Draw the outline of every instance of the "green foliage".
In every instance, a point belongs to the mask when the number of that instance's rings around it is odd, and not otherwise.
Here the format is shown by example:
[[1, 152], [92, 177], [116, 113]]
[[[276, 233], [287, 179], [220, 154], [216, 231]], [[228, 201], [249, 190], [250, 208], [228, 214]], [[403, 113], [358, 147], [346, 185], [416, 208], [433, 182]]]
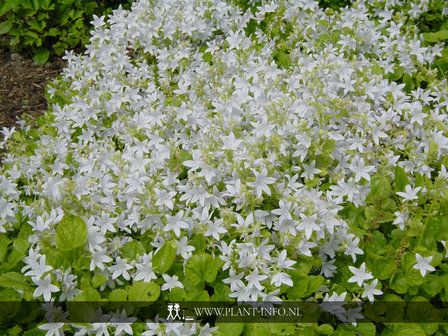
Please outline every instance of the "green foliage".
[[163, 273], [167, 272], [175, 261], [177, 248], [175, 242], [170, 241], [165, 243], [165, 245], [156, 253], [152, 259], [153, 266], [158, 272]]
[[129, 301], [151, 301], [149, 302], [155, 301], [159, 297], [160, 293], [160, 288], [156, 283], [135, 282], [130, 288], [128, 292]]
[[82, 246], [86, 243], [87, 237], [87, 227], [85, 223], [81, 218], [74, 216], [70, 215], [61, 220], [58, 226], [56, 233], [56, 244], [59, 250], [64, 251], [70, 251]]
[[217, 260], [208, 254], [202, 253], [191, 257], [187, 262], [185, 270], [186, 276], [195, 284], [205, 281], [211, 283], [216, 277], [217, 273], [221, 266], [221, 261]]
[[81, 49], [88, 43], [91, 27], [90, 22], [94, 15], [101, 16], [109, 13], [120, 4], [125, 8], [130, 8], [131, 0], [107, 0], [99, 1], [77, 0], [5, 0], [0, 5], [0, 31], [0, 35], [6, 34], [8, 38], [4, 46], [9, 48], [13, 52], [29, 53], [39, 65], [46, 62], [52, 54], [60, 56], [68, 49]]
[[319, 0], [319, 7], [326, 9], [328, 8], [330, 9], [337, 10], [344, 7], [349, 6], [354, 2], [350, 0]]
[[[380, 171], [371, 177], [369, 184], [370, 190], [364, 205], [355, 207], [351, 202], [345, 203], [339, 214], [350, 224], [350, 228], [360, 239], [360, 245], [364, 253], [355, 261], [357, 269], [363, 262], [375, 278], [379, 280], [377, 289], [384, 292], [374, 300], [395, 301], [408, 300], [417, 296], [426, 300], [439, 296], [446, 302], [448, 297], [448, 267], [442, 263], [443, 242], [448, 240], [448, 201], [442, 192], [435, 192], [438, 181], [434, 172], [431, 179], [416, 173], [408, 173], [398, 165], [388, 175]], [[82, 292], [74, 299], [94, 301], [154, 301], [160, 298], [173, 301], [224, 301], [229, 298], [230, 288], [221, 281], [229, 276], [228, 271], [219, 272], [223, 264], [219, 258], [210, 253], [206, 238], [201, 232], [192, 232], [188, 244], [194, 248], [194, 254], [182, 265], [175, 241], [168, 241], [154, 255], [151, 261], [156, 273], [174, 275], [182, 282], [184, 288], [177, 287], [161, 292], [161, 288], [165, 282], [159, 277], [152, 282], [130, 281], [124, 283], [123, 288], [111, 289], [106, 286], [107, 276], [98, 273], [93, 275], [89, 272], [88, 259], [77, 258], [87, 242], [87, 226], [81, 218], [67, 215], [55, 228], [55, 241], [57, 249], [49, 243], [45, 246], [45, 235], [42, 245], [49, 264], [56, 268], [62, 265], [66, 268], [73, 266], [73, 271], [81, 281]], [[403, 326], [389, 323], [378, 328], [372, 323], [337, 325], [326, 321], [321, 325], [216, 324], [219, 328], [217, 335], [277, 335], [285, 334], [318, 335], [374, 335], [378, 332], [387, 335], [431, 335], [437, 332], [439, 325], [411, 324]], [[295, 264], [292, 269], [285, 271], [291, 278], [294, 286], [281, 285], [279, 296], [286, 300], [303, 300], [313, 296], [320, 300], [325, 294], [324, 289], [331, 293], [349, 292], [361, 297], [365, 289], [347, 280], [354, 275], [346, 267], [352, 264], [352, 257], [338, 254], [338, 271], [330, 281], [319, 274], [322, 261], [318, 258], [297, 256], [293, 250]], [[22, 235], [0, 234], [0, 298], [18, 299], [17, 291], [24, 291], [23, 297], [32, 298], [33, 291], [29, 278], [19, 273], [30, 244], [25, 240], [31, 229], [24, 219], [16, 224]], [[448, 28], [435, 11], [437, 1], [432, 1], [430, 13], [423, 19], [429, 22], [423, 36], [427, 44], [447, 41]], [[336, 140], [326, 140], [316, 144], [321, 154], [315, 156], [322, 174], [310, 182], [315, 186], [327, 177], [336, 145]], [[142, 236], [140, 240], [133, 240], [118, 249], [122, 258], [133, 260], [153, 249], [149, 236]], [[178, 179], [187, 179], [189, 170], [183, 163], [193, 158], [191, 152], [174, 147], [168, 164], [176, 170]], [[424, 84], [420, 74], [414, 76], [404, 72], [404, 68], [396, 66], [388, 78], [399, 83], [405, 83], [407, 92]], [[247, 33], [259, 28], [272, 36], [281, 38], [287, 35], [290, 28], [284, 22], [272, 28], [268, 17], [259, 23], [252, 21], [248, 24]], [[279, 68], [287, 68], [292, 64], [291, 47], [280, 40], [271, 56]], [[438, 268], [435, 272], [424, 276], [415, 268], [416, 262], [415, 253], [434, 257], [430, 265]], [[398, 193], [403, 193], [408, 185], [415, 187], [425, 187], [429, 191], [413, 202], [403, 200]], [[7, 16], [17, 12], [22, 8], [19, 1], [14, 5], [8, 0], [1, 8]], [[36, 60], [44, 61], [48, 56], [49, 50], [32, 43]], [[46, 31], [48, 26], [45, 20], [26, 24], [35, 32]], [[11, 34], [14, 28], [14, 21], [7, 20], [0, 24], [0, 33]], [[337, 8], [346, 5], [346, 1], [320, 1], [322, 7]], [[407, 213], [406, 225], [401, 229], [395, 225], [397, 213]], [[440, 163], [435, 155], [428, 154], [430, 168], [440, 169]], [[326, 43], [338, 38], [337, 34], [320, 35], [319, 42]], [[256, 10], [256, 6], [244, 1], [239, 1], [240, 8]], [[24, 140], [30, 151], [34, 151], [33, 136]], [[373, 312], [366, 308], [365, 317], [380, 316], [381, 312]], [[437, 143], [428, 143], [429, 151], [438, 152]], [[115, 147], [123, 150], [124, 144], [115, 136]], [[203, 56], [205, 62], [213, 62], [213, 57], [210, 52]], [[52, 27], [51, 34], [59, 34], [61, 28]], [[40, 331], [34, 329], [25, 334], [40, 335]], [[51, 1], [44, 1], [50, 10]], [[28, 39], [36, 37], [28, 32]], [[446, 334], [441, 326], [439, 334]], [[90, 309], [81, 314], [92, 314]], [[316, 151], [312, 144], [310, 152]], [[393, 154], [405, 155], [401, 151]], [[407, 315], [416, 314], [408, 310]], [[270, 234], [266, 229], [262, 234]], [[71, 6], [78, 2], [70, 1]], [[330, 160], [327, 166], [326, 157]], [[448, 53], [444, 52], [448, 61]]]

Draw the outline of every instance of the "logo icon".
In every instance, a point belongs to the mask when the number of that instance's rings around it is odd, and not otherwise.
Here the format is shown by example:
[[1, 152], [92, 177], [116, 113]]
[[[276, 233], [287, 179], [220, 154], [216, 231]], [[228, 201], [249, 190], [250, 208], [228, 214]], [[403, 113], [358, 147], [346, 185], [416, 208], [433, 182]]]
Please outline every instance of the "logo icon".
[[186, 321], [194, 321], [194, 317], [190, 316], [184, 316], [184, 310], [182, 310], [182, 317], [180, 316], [180, 312], [181, 308], [179, 303], [168, 303], [167, 307], [168, 313], [167, 320], [170, 321], [174, 321], [176, 320], [188, 322]]

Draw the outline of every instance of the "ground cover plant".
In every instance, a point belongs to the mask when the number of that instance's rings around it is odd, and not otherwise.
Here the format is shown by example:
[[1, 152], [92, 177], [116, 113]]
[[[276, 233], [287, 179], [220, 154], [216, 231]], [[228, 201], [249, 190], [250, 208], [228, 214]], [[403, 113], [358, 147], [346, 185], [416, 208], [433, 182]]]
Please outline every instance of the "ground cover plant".
[[81, 49], [88, 41], [91, 27], [89, 23], [93, 15], [101, 16], [109, 13], [120, 4], [129, 9], [131, 1], [124, 0], [120, 1], [111, 0], [101, 1], [69, 0], [4, 0], [0, 5], [0, 35], [5, 35], [9, 38], [4, 41], [3, 45], [14, 52], [29, 53], [38, 64], [46, 63], [51, 55], [61, 56], [66, 49]]
[[[49, 112], [41, 117], [39, 130], [23, 123], [17, 131], [4, 129], [2, 172], [0, 180], [0, 219], [1, 301], [40, 299], [46, 301], [135, 301], [139, 299], [173, 301], [282, 301], [423, 301], [435, 305], [447, 301], [448, 177], [447, 81], [443, 78], [444, 46], [441, 26], [427, 27], [424, 36], [414, 22], [434, 4], [423, 1], [359, 1], [339, 11], [320, 8], [318, 2], [303, 0], [234, 3], [215, 0], [134, 2], [131, 11], [116, 9], [110, 17], [94, 17], [94, 30], [85, 54], [66, 53], [67, 66], [59, 79], [48, 88]], [[362, 311], [354, 309], [333, 311], [338, 319], [314, 324], [236, 324], [158, 323], [136, 324], [122, 315], [100, 324], [62, 323], [36, 325], [30, 312], [11, 311], [3, 318], [22, 321], [9, 334], [86, 335], [220, 334], [389, 335], [443, 335], [447, 332], [445, 323], [381, 323], [374, 320], [382, 312], [366, 308]], [[355, 323], [362, 314], [373, 321], [369, 323]], [[436, 322], [447, 320], [442, 314]]]

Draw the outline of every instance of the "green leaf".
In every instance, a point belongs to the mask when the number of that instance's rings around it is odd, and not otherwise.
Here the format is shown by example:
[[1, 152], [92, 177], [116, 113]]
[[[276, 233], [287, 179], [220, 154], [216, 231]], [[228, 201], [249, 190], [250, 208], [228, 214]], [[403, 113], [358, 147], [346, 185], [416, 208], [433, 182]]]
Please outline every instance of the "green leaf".
[[55, 241], [58, 248], [63, 251], [70, 251], [77, 248], [85, 245], [87, 240], [87, 227], [85, 223], [82, 218], [71, 215], [64, 217], [58, 225], [56, 232], [56, 236]]
[[0, 234], [0, 264], [2, 264], [5, 259], [10, 241], [4, 234]]
[[93, 277], [91, 282], [93, 287], [96, 288], [98, 288], [102, 286], [107, 279], [107, 277], [105, 275], [101, 274], [95, 274]]
[[169, 299], [170, 301], [179, 302], [184, 300], [186, 296], [185, 290], [181, 288], [177, 287], [173, 287], [169, 293]]
[[39, 4], [40, 6], [39, 1], [40, 0], [32, 0], [33, 8], [36, 12], [37, 11], [39, 10]]
[[168, 271], [174, 262], [176, 257], [177, 249], [176, 243], [172, 241], [168, 241], [156, 252], [152, 259], [152, 263], [154, 268], [160, 273], [164, 273]]
[[271, 336], [272, 334], [268, 323], [245, 323], [244, 326], [243, 335], [258, 336]]
[[21, 301], [20, 295], [15, 289], [9, 288], [0, 289], [0, 302], [3, 302], [0, 306], [0, 325], [2, 325], [2, 320], [6, 320], [11, 317], [17, 314], [20, 310], [20, 305], [15, 302]]
[[133, 240], [127, 244], [122, 248], [122, 252], [123, 256], [128, 258], [135, 259], [140, 255], [144, 255], [145, 253], [145, 249], [140, 241], [136, 240]]
[[24, 336], [44, 336], [46, 335], [46, 331], [35, 328], [35, 329], [30, 330], [25, 332], [23, 335]]
[[3, 1], [0, 5], [0, 17], [1, 17], [9, 11], [11, 11], [9, 10], [15, 11], [20, 2], [16, 0], [5, 0], [7, 1]]
[[130, 301], [138, 302], [143, 301], [153, 302], [159, 297], [160, 293], [160, 286], [153, 282], [149, 283], [143, 282], [134, 282], [128, 291], [129, 302]]
[[46, 27], [46, 23], [45, 21], [29, 20], [27, 23], [31, 29], [35, 30], [39, 32], [40, 32]]
[[412, 268], [411, 268], [407, 270], [406, 274], [406, 278], [408, 286], [412, 287], [413, 286], [418, 286], [422, 285], [425, 281], [425, 280], [424, 276], [423, 278], [419, 270]]
[[48, 36], [53, 36], [53, 37], [57, 36], [61, 34], [60, 30], [57, 28], [50, 28], [48, 32]]
[[48, 49], [44, 48], [40, 48], [38, 49], [37, 49], [33, 56], [33, 58], [36, 62], [37, 64], [41, 65], [45, 63], [48, 59], [50, 55], [50, 51]]
[[221, 323], [217, 322], [216, 325], [218, 329], [215, 334], [215, 335], [220, 336], [240, 336], [243, 331], [244, 327], [244, 323]]
[[371, 190], [367, 198], [368, 201], [374, 203], [379, 201], [380, 200], [385, 199], [389, 197], [391, 192], [391, 188], [390, 183], [387, 178], [381, 175], [376, 175], [372, 177], [371, 182]]
[[296, 271], [291, 271], [290, 275], [293, 276], [299, 275], [306, 276], [311, 270], [313, 268], [314, 262], [312, 258], [301, 256], [300, 255], [297, 259], [297, 263], [293, 266], [295, 270]]
[[50, 10], [54, 8], [54, 5], [51, 4], [51, 0], [39, 0], [40, 4], [40, 7], [44, 10]]
[[195, 249], [195, 253], [204, 252], [206, 247], [206, 243], [205, 238], [204, 236], [200, 234], [195, 234], [197, 235], [193, 235], [192, 239], [190, 241], [190, 245], [194, 247]]
[[436, 34], [431, 32], [429, 33], [423, 33], [423, 37], [425, 41], [431, 43], [435, 43], [439, 41], [439, 40]]
[[413, 323], [406, 323], [408, 324], [402, 323], [395, 323], [394, 326], [394, 335], [399, 336], [426, 336], [426, 334], [422, 328], [417, 324]]
[[109, 301], [122, 302], [126, 301], [127, 299], [127, 294], [126, 290], [122, 289], [115, 289], [111, 291], [108, 297]]
[[396, 81], [403, 77], [404, 69], [403, 67], [394, 67], [394, 73], [390, 74], [388, 74], [387, 78], [392, 81]]
[[211, 300], [216, 301], [228, 301], [229, 299], [229, 294], [231, 293], [230, 289], [226, 284], [222, 283], [217, 283], [214, 287], [214, 292], [211, 298]]
[[186, 297], [186, 301], [201, 301], [205, 302], [210, 301], [210, 298], [208, 293], [206, 290], [202, 290], [198, 292], [195, 291], [195, 292], [188, 293]]
[[383, 257], [369, 252], [368, 257], [368, 266], [371, 270], [374, 276], [380, 280], [384, 280], [389, 279], [394, 271], [396, 266], [396, 260], [392, 257]]
[[444, 280], [447, 280], [433, 274], [427, 274], [425, 277], [425, 281], [423, 285], [421, 287], [430, 297], [434, 297], [438, 294], [440, 293], [444, 286]]
[[390, 288], [394, 290], [397, 294], [402, 294], [406, 293], [408, 289], [408, 285], [406, 277], [403, 271], [400, 270], [391, 276], [389, 283]]
[[12, 23], [9, 21], [5, 21], [1, 23], [0, 24], [0, 35], [6, 34], [10, 31], [12, 27]]
[[325, 141], [324, 145], [323, 143], [322, 152], [325, 154], [331, 154], [334, 150], [336, 143], [336, 141], [332, 139], [328, 139], [330, 140]]
[[308, 277], [306, 276], [301, 275], [296, 271], [291, 271], [290, 274], [292, 278], [294, 285], [293, 287], [289, 287], [286, 292], [287, 295], [289, 300], [299, 300], [303, 298], [304, 297], [308, 287]]
[[272, 334], [275, 335], [291, 335], [295, 334], [295, 332], [296, 326], [292, 323], [270, 323], [269, 326]]
[[197, 255], [192, 256], [187, 262], [185, 268], [185, 273], [188, 278], [195, 284], [196, 284], [202, 281], [211, 282], [215, 279], [218, 271], [220, 267], [219, 261], [214, 258], [210, 255], [206, 253], [202, 253]]
[[[11, 288], [3, 288], [5, 289], [0, 289], [0, 302], [4, 302], [2, 303], [9, 302], [16, 302], [21, 301], [21, 298], [19, 293], [15, 290]], [[2, 306], [1, 304], [0, 307]]]
[[435, 33], [436, 38], [440, 41], [448, 39], [448, 30], [441, 30]]
[[79, 294], [81, 295], [76, 296], [74, 302], [70, 301], [66, 303], [67, 310], [69, 314], [70, 320], [75, 321], [94, 321], [96, 314], [96, 310], [94, 306], [84, 301], [88, 301], [95, 302], [84, 298], [83, 294]]
[[308, 275], [308, 279], [307, 290], [304, 296], [306, 297], [311, 295], [312, 294], [320, 288], [324, 282], [325, 278], [323, 276], [319, 275], [318, 276]]
[[8, 263], [13, 264], [15, 264], [23, 260], [23, 258], [27, 255], [30, 244], [29, 242], [23, 239], [15, 239], [12, 246], [12, 250], [10, 254], [8, 256]]
[[[99, 292], [95, 289], [91, 287], [87, 287], [89, 288], [85, 288], [81, 294], [75, 297], [75, 302], [76, 301], [83, 301], [97, 302], [101, 301], [101, 296]], [[77, 297], [79, 299], [77, 300], [76, 299]]]
[[415, 87], [413, 79], [411, 75], [407, 73], [405, 73], [403, 77], [403, 83], [405, 83], [405, 88], [403, 89], [407, 92], [408, 92], [412, 91]]
[[321, 335], [331, 335], [334, 331], [333, 327], [329, 324], [322, 324], [324, 325], [316, 326], [315, 328], [316, 332], [317, 332]]
[[395, 192], [404, 192], [405, 190], [406, 185], [410, 185], [409, 179], [406, 173], [403, 168], [397, 165], [395, 168], [395, 176], [394, 180], [395, 184]]
[[30, 286], [28, 282], [27, 281], [27, 277], [19, 273], [15, 272], [7, 272], [9, 273], [2, 274], [0, 277], [0, 286], [4, 287], [13, 288], [21, 290], [28, 288]]

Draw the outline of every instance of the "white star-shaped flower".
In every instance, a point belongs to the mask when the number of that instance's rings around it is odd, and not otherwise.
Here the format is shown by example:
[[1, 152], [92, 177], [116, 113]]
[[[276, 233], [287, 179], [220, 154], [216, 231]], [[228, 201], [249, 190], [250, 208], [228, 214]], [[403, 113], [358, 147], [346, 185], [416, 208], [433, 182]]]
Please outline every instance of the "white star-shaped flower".
[[405, 190], [405, 192], [397, 192], [397, 196], [398, 195], [404, 198], [404, 201], [413, 200], [419, 199], [418, 198], [417, 193], [423, 188], [419, 187], [418, 187], [414, 189], [409, 185], [406, 185]]
[[436, 270], [435, 269], [433, 266], [429, 265], [433, 258], [433, 256], [427, 257], [428, 258], [424, 258], [418, 253], [416, 253], [417, 264], [412, 267], [415, 269], [420, 270], [420, 272], [423, 278], [425, 276], [427, 271], [431, 272]]
[[268, 175], [267, 169], [263, 166], [261, 173], [254, 171], [255, 176], [256, 178], [254, 182], [248, 182], [247, 185], [251, 187], [256, 189], [257, 197], [261, 197], [263, 191], [270, 196], [271, 196], [271, 192], [269, 187], [268, 184], [273, 184], [276, 180], [276, 178], [266, 176]]
[[363, 284], [365, 289], [362, 295], [362, 299], [363, 298], [367, 297], [371, 303], [372, 301], [373, 303], [374, 299], [373, 295], [380, 295], [384, 293], [380, 290], [376, 289], [377, 283], [378, 283], [378, 279], [374, 279], [370, 285], [366, 283]]
[[359, 269], [356, 268], [352, 266], [349, 266], [350, 271], [354, 274], [348, 281], [349, 283], [355, 282], [360, 286], [362, 285], [365, 280], [373, 279], [373, 275], [369, 272], [366, 272], [366, 265], [364, 261]]

